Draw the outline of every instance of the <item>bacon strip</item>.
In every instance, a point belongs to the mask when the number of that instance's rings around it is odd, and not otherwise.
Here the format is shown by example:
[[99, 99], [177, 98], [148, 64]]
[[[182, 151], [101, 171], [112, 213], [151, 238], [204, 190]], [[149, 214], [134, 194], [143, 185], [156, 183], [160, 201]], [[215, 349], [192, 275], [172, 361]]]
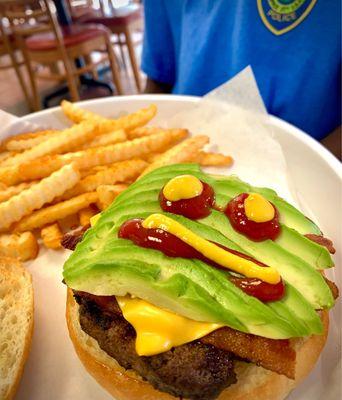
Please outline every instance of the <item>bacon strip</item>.
[[61, 241], [61, 245], [65, 248], [71, 250], [75, 250], [76, 246], [82, 239], [84, 234], [89, 227], [90, 226], [82, 226], [68, 232], [64, 234]]
[[309, 234], [305, 234], [307, 235], [303, 235], [312, 241], [322, 246], [326, 247], [331, 254], [334, 254], [336, 250], [335, 249], [333, 246], [333, 242], [329, 239], [321, 235]]
[[267, 369], [286, 376], [291, 379], [295, 379], [295, 372], [296, 352], [291, 346], [289, 340], [280, 340], [270, 339], [237, 331], [227, 327], [224, 327], [213, 332], [202, 338], [201, 342], [212, 345], [216, 347], [233, 353], [237, 356], [252, 362]]

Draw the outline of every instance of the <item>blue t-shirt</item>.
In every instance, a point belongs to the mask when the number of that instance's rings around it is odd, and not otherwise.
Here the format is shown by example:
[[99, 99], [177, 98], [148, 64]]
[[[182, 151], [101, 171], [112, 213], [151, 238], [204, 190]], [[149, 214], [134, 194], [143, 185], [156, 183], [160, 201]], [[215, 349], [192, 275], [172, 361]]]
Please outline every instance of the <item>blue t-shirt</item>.
[[269, 112], [299, 127], [317, 139], [323, 138], [340, 124], [341, 112], [341, 89], [340, 66], [341, 54], [340, 39], [341, 7], [340, 0], [145, 0], [145, 31], [142, 64], [142, 69], [151, 79], [173, 85], [173, 93], [182, 94], [203, 95], [231, 78], [248, 65], [252, 66], [262, 97]]

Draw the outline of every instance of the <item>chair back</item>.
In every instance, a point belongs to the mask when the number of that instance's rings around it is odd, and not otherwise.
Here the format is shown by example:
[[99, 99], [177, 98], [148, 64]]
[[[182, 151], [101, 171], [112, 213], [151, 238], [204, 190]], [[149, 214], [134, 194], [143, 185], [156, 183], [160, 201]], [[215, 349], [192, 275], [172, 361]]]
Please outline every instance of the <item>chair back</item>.
[[1, 17], [4, 22], [5, 26], [7, 25], [13, 33], [27, 35], [51, 29], [48, 13], [47, 3], [43, 0], [0, 0], [0, 11]]
[[51, 32], [56, 40], [56, 51], [59, 52], [61, 58], [66, 68], [71, 70], [71, 65], [64, 44], [62, 31], [57, 19], [55, 4], [50, 0], [0, 0], [0, 18], [5, 21], [9, 28], [13, 33], [18, 44], [25, 56], [26, 52], [25, 43], [25, 38], [31, 35], [44, 32]]

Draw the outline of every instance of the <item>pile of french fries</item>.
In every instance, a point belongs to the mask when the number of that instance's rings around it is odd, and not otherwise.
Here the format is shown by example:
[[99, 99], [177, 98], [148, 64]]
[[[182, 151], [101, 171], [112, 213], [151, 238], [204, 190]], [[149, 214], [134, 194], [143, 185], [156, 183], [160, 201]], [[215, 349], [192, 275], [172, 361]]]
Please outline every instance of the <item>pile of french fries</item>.
[[233, 161], [230, 156], [216, 153], [209, 153], [203, 150], [210, 140], [206, 135], [189, 137], [189, 132], [185, 129], [168, 129], [147, 125], [157, 113], [157, 107], [153, 105], [117, 119], [108, 119], [79, 107], [67, 101], [62, 101], [61, 106], [64, 113], [73, 123], [71, 127], [63, 130], [47, 130], [13, 136], [3, 141], [0, 148], [0, 256], [16, 257], [23, 261], [36, 258], [39, 251], [38, 240], [50, 249], [61, 249], [61, 240], [66, 230], [80, 226], [88, 227], [92, 216], [107, 208], [120, 193], [141, 176], [161, 166], [183, 162], [194, 162], [206, 166], [216, 166], [229, 167]]

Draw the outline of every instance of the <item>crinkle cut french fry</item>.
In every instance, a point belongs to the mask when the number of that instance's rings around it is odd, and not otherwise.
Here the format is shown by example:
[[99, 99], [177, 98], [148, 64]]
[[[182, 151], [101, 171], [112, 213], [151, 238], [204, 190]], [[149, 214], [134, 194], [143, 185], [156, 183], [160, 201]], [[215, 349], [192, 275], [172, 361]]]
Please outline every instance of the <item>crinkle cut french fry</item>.
[[184, 138], [186, 134], [183, 132], [168, 132], [153, 135], [113, 145], [92, 149], [86, 150], [75, 156], [72, 155], [73, 153], [62, 155], [61, 158], [69, 159], [76, 162], [77, 166], [81, 169], [90, 168], [99, 165], [104, 165], [143, 156], [152, 152], [156, 152], [164, 148], [172, 143], [178, 142]]
[[147, 126], [141, 126], [143, 127], [139, 127], [132, 130], [127, 133], [130, 140], [141, 137], [147, 136], [165, 131], [167, 129], [159, 128], [161, 127]]
[[6, 160], [11, 157], [15, 155], [17, 153], [13, 151], [5, 151], [1, 153], [0, 154], [0, 165]]
[[156, 161], [157, 161], [157, 159], [164, 153], [152, 153], [148, 155], [145, 158], [145, 159], [148, 163], [152, 163]]
[[51, 155], [43, 157], [18, 165], [4, 167], [0, 167], [0, 181], [8, 186], [18, 185], [18, 183], [40, 179], [48, 176], [57, 170], [70, 163], [71, 161], [64, 159], [57, 155]]
[[0, 235], [0, 256], [10, 257], [17, 258], [22, 261], [25, 261], [30, 259], [34, 259], [38, 256], [39, 247], [36, 239], [32, 232], [22, 232], [24, 233], [4, 234]]
[[75, 123], [79, 123], [83, 121], [88, 120], [104, 119], [105, 118], [101, 116], [90, 111], [84, 109], [64, 99], [61, 103], [61, 108], [63, 112], [71, 121]]
[[89, 226], [91, 217], [92, 217], [98, 213], [98, 211], [95, 207], [91, 205], [91, 206], [85, 208], [79, 211], [78, 215], [80, 224], [82, 226]]
[[8, 200], [0, 204], [0, 229], [7, 228], [13, 223], [19, 220], [34, 210], [41, 208], [45, 204], [51, 202], [54, 198], [62, 194], [67, 190], [75, 185], [80, 179], [80, 175], [75, 165], [71, 164], [62, 168], [43, 180], [18, 194], [12, 197]]
[[227, 156], [219, 153], [213, 153], [200, 151], [200, 152], [193, 157], [190, 161], [197, 162], [201, 165], [204, 166], [231, 166], [233, 162], [233, 158], [231, 156]]
[[5, 189], [0, 190], [0, 203], [5, 201], [14, 196], [20, 193], [24, 190], [39, 182], [35, 181], [31, 181], [33, 182], [24, 182], [20, 184], [19, 185], [6, 187]]
[[10, 151], [21, 151], [29, 149], [55, 136], [59, 135], [61, 131], [53, 130], [49, 131], [46, 131], [46, 134], [30, 138], [14, 139], [8, 141], [5, 145], [6, 149]]
[[61, 248], [61, 242], [63, 235], [58, 223], [57, 222], [46, 226], [41, 229], [41, 237], [44, 244], [46, 248], [56, 249]]
[[42, 131], [31, 132], [27, 132], [14, 135], [11, 136], [7, 138], [0, 143], [0, 149], [5, 151], [7, 143], [13, 140], [26, 140], [34, 138], [41, 136], [47, 136], [50, 132], [54, 132], [54, 130], [40, 130]]
[[32, 214], [25, 217], [14, 226], [14, 230], [20, 232], [33, 229], [40, 228], [45, 225], [53, 223], [70, 215], [77, 213], [82, 209], [88, 206], [97, 202], [98, 198], [98, 194], [95, 191], [90, 193], [86, 193], [63, 202], [52, 205], [34, 212]]
[[128, 185], [124, 184], [118, 184], [114, 185], [101, 185], [96, 188], [99, 198], [97, 203], [100, 209], [103, 210], [107, 208], [114, 200], [120, 193], [127, 189]]
[[149, 167], [145, 169], [141, 175], [142, 176], [151, 171], [165, 165], [180, 163], [188, 160], [192, 155], [197, 153], [201, 149], [209, 142], [209, 138], [203, 135], [201, 136], [195, 136], [185, 140], [167, 151], [159, 157], [158, 157], [156, 161], [152, 163]]
[[24, 163], [28, 161], [34, 160], [40, 157], [50, 154], [63, 153], [72, 150], [81, 145], [95, 136], [96, 125], [91, 122], [86, 121], [79, 124], [60, 132], [60, 133], [33, 147], [6, 160], [1, 164], [4, 166], [9, 166]]
[[128, 180], [134, 179], [147, 167], [147, 163], [145, 161], [136, 159], [119, 162], [114, 164], [110, 167], [103, 169], [96, 173], [85, 177], [77, 184], [61, 196], [61, 201], [78, 195], [82, 193], [94, 191], [100, 185], [109, 184], [113, 184], [117, 182], [124, 182]]
[[64, 112], [73, 122], [78, 122], [87, 120], [92, 121], [97, 123], [98, 133], [101, 134], [120, 129], [128, 131], [144, 125], [150, 121], [155, 115], [157, 111], [157, 107], [153, 104], [146, 108], [138, 110], [137, 112], [120, 117], [116, 119], [108, 119], [86, 110], [80, 108], [74, 104], [64, 100], [61, 105]]
[[172, 129], [158, 127], [148, 126], [141, 126], [143, 127], [134, 128], [136, 129], [127, 132], [127, 135], [130, 140], [137, 138], [144, 137], [160, 133], [173, 132], [184, 132], [184, 136], [187, 136], [189, 132], [187, 131], [189, 130], [185, 129], [171, 128]]
[[148, 137], [144, 137], [125, 142], [107, 146], [90, 149], [67, 154], [46, 156], [28, 163], [25, 163], [18, 166], [13, 166], [0, 168], [0, 181], [8, 185], [14, 185], [24, 181], [28, 181], [43, 178], [70, 162], [75, 161], [79, 169], [89, 169], [94, 167], [113, 163], [133, 158], [141, 157], [154, 152], [159, 152], [172, 144], [179, 142], [186, 137], [187, 132], [183, 130], [176, 130], [152, 135]]
[[115, 131], [100, 135], [96, 137], [92, 140], [89, 142], [85, 143], [82, 147], [82, 149], [84, 149], [98, 147], [104, 146], [117, 143], [123, 142], [127, 140], [127, 136], [124, 130], [120, 129]]
[[47, 136], [52, 133], [56, 132], [56, 130], [52, 129], [48, 129], [46, 130], [42, 130], [34, 132], [27, 132], [14, 135], [7, 138], [5, 140], [2, 144], [6, 143], [12, 140], [26, 140], [42, 136]]

